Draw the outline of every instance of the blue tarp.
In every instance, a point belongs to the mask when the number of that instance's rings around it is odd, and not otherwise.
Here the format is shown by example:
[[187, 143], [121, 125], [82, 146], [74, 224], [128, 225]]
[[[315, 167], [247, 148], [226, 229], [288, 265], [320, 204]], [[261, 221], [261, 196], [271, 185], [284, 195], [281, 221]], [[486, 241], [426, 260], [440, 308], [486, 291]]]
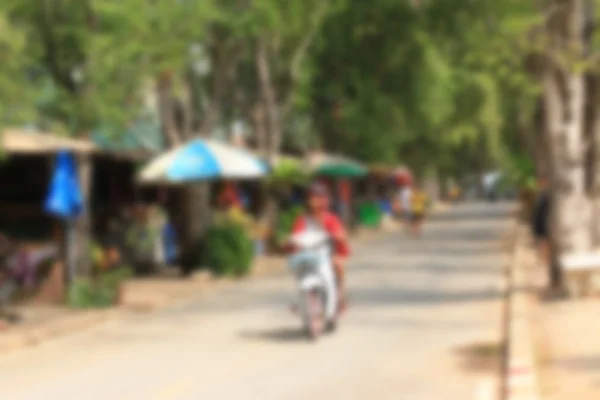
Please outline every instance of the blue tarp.
[[46, 212], [59, 217], [67, 219], [76, 217], [83, 211], [83, 198], [74, 159], [70, 152], [62, 151], [57, 154], [54, 172], [44, 207]]
[[390, 214], [390, 216], [393, 212], [393, 210], [392, 205], [390, 201], [386, 199], [382, 199], [378, 202], [381, 212], [382, 212], [386, 214]]
[[170, 264], [176, 261], [177, 257], [178, 250], [177, 243], [177, 236], [175, 228], [171, 223], [166, 224], [162, 233], [163, 243], [164, 248], [165, 260], [166, 264]]

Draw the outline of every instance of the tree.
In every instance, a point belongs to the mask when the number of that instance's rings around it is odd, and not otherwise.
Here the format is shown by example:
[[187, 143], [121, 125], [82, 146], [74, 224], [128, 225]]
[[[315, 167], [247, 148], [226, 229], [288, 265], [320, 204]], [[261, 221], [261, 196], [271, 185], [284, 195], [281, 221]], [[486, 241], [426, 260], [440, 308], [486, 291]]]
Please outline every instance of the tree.
[[248, 15], [244, 28], [251, 38], [250, 44], [253, 48], [256, 76], [260, 95], [257, 99], [258, 121], [266, 137], [260, 140], [264, 147], [263, 152], [271, 162], [279, 152], [285, 133], [290, 127], [295, 109], [302, 101], [300, 97], [303, 87], [307, 84], [311, 69], [309, 60], [315, 41], [321, 33], [326, 16], [337, 7], [338, 0], [319, 1], [315, 0], [308, 1], [302, 0], [287, 1], [277, 0], [261, 0], [252, 3], [246, 11]]
[[[99, 93], [110, 92], [110, 87], [121, 83], [109, 81], [95, 82], [90, 71], [93, 60], [89, 44], [96, 30], [95, 17], [90, 1], [73, 1], [65, 0], [51, 1], [45, 0], [34, 6], [28, 0], [20, 0], [11, 3], [5, 10], [7, 18], [16, 26], [20, 27], [24, 33], [23, 39], [20, 43], [22, 50], [28, 57], [27, 70], [27, 84], [43, 88], [37, 103], [30, 104], [36, 106], [38, 118], [31, 118], [28, 122], [53, 131], [79, 136], [85, 136], [97, 121], [99, 108], [102, 104]], [[78, 273], [87, 273], [90, 267], [89, 249], [90, 219], [88, 202], [85, 210], [76, 222], [78, 255], [77, 267]], [[90, 199], [91, 165], [88, 156], [81, 156], [79, 168], [82, 190], [87, 201]], [[124, 106], [122, 104], [112, 104], [112, 108]]]
[[15, 26], [11, 21], [4, 5], [0, 5], [0, 50], [0, 62], [3, 72], [0, 76], [0, 101], [3, 105], [0, 117], [0, 127], [4, 124], [13, 124], [26, 122], [34, 114], [34, 90], [26, 74], [27, 68], [31, 66], [30, 61], [25, 51], [26, 47], [26, 31]]

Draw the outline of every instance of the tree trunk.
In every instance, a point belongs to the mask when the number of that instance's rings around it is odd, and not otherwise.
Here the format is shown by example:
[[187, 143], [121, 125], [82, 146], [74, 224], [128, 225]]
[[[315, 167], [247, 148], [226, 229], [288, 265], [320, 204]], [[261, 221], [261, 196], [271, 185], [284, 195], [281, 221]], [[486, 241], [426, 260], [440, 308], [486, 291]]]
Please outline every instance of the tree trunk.
[[256, 140], [257, 141], [256, 145], [259, 152], [263, 157], [268, 158], [269, 154], [267, 137], [268, 136], [265, 117], [264, 102], [259, 100], [256, 104], [253, 111], [252, 115], [255, 134]]
[[92, 232], [91, 219], [91, 204], [93, 167], [90, 155], [80, 155], [77, 159], [79, 180], [84, 203], [82, 212], [75, 222], [75, 276], [88, 276], [91, 272], [91, 236]]
[[181, 139], [177, 131], [175, 120], [174, 104], [172, 96], [172, 78], [170, 72], [165, 72], [158, 78], [157, 85], [159, 114], [162, 124], [163, 131], [171, 148], [180, 144], [181, 144]]
[[448, 200], [450, 188], [452, 183], [450, 179], [447, 175], [443, 174], [442, 174], [439, 179], [439, 193], [440, 199], [444, 200]]
[[266, 45], [264, 40], [259, 40], [257, 47], [256, 60], [257, 67], [262, 95], [265, 103], [268, 123], [268, 146], [267, 144], [268, 152], [267, 156], [270, 163], [274, 163], [280, 148], [282, 139], [282, 131], [281, 118], [277, 96], [272, 79]]
[[[273, 168], [280, 148], [282, 139], [281, 118], [278, 101], [274, 86], [272, 79], [266, 45], [263, 39], [260, 39], [257, 45], [256, 54], [256, 63], [261, 92], [267, 122], [266, 127], [265, 156], [269, 163]], [[270, 226], [275, 226], [279, 212], [279, 206], [276, 199], [271, 192], [266, 201], [265, 219]]]
[[185, 74], [184, 81], [184, 97], [182, 101], [183, 114], [182, 135], [185, 138], [191, 138], [193, 134], [194, 130], [194, 118], [195, 114], [194, 110], [195, 104], [194, 98], [193, 83], [193, 73], [189, 71]]
[[[195, 254], [199, 250], [198, 246], [207, 229], [211, 223], [210, 189], [211, 187], [209, 182], [195, 182], [187, 185], [182, 200], [182, 211], [184, 216], [183, 243], [183, 252], [186, 254]], [[215, 113], [216, 108], [210, 104], [209, 110], [201, 124], [199, 135], [208, 136], [214, 126], [216, 119]], [[183, 132], [184, 140], [191, 140], [199, 136], [191, 129], [187, 129]], [[189, 92], [185, 100], [191, 102], [193, 98], [192, 86], [188, 85]], [[193, 112], [193, 104], [185, 104], [184, 107]], [[195, 265], [187, 267], [198, 267]], [[194, 115], [190, 115], [191, 120]]]
[[597, 108], [600, 104], [600, 76], [594, 76], [593, 82], [594, 86], [594, 95], [591, 99], [593, 112], [591, 120], [591, 132], [590, 139], [593, 143], [590, 175], [591, 187], [590, 193], [592, 201], [592, 211], [593, 215], [592, 224], [592, 233], [593, 247], [596, 248], [600, 247], [600, 113]]
[[[546, 122], [550, 151], [550, 158], [553, 169], [553, 181], [552, 200], [554, 237], [559, 254], [587, 251], [591, 248], [590, 202], [587, 196], [585, 158], [586, 148], [584, 139], [585, 121], [584, 107], [586, 98], [585, 81], [583, 74], [572, 70], [554, 68], [549, 64], [544, 74], [543, 81], [546, 110]], [[568, 0], [569, 11], [565, 16], [565, 35], [570, 49], [581, 49], [583, 39], [582, 0]], [[561, 78], [565, 89], [561, 91]]]
[[549, 155], [551, 150], [548, 143], [547, 126], [547, 121], [544, 100], [543, 96], [540, 96], [540, 101], [538, 107], [538, 111], [536, 114], [534, 127], [536, 130], [534, 150], [534, 158], [537, 178], [545, 177], [550, 178], [550, 164]]
[[210, 195], [210, 187], [209, 183], [202, 182], [189, 185], [186, 189], [186, 194], [183, 198], [183, 210], [185, 217], [185, 221], [184, 240], [187, 245], [193, 246], [197, 245], [199, 240], [203, 235], [206, 229], [211, 224]]
[[[550, 74], [544, 81], [547, 106], [549, 146], [551, 150], [550, 156], [553, 166], [553, 192], [552, 201], [554, 213], [554, 225], [559, 253], [583, 251], [588, 250], [591, 246], [589, 203], [586, 193], [585, 182], [585, 164], [583, 136], [583, 109], [584, 95], [583, 76], [572, 74], [566, 78], [568, 99], [561, 99], [557, 79]], [[566, 107], [567, 118], [563, 117], [563, 106]]]

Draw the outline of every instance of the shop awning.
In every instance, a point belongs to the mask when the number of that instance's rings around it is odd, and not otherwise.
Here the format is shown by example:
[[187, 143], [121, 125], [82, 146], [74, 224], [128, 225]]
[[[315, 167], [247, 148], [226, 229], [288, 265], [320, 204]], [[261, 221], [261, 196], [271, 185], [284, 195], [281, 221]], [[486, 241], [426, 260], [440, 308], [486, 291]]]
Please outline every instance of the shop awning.
[[2, 132], [1, 145], [2, 151], [14, 154], [48, 154], [55, 153], [62, 150], [67, 150], [76, 153], [89, 153], [95, 151], [97, 148], [91, 141], [83, 139], [77, 139], [60, 136], [45, 132], [30, 131], [21, 129], [6, 129]]
[[308, 162], [312, 172], [316, 175], [336, 178], [349, 177], [360, 177], [368, 175], [368, 168], [359, 162], [343, 156], [320, 153], [315, 153], [309, 156]]

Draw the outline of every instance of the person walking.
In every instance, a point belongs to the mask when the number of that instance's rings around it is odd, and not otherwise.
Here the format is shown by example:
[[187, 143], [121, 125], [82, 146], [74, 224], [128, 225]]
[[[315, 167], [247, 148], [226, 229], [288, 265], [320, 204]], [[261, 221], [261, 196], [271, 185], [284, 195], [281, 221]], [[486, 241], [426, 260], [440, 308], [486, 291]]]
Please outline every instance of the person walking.
[[544, 266], [548, 266], [550, 263], [550, 231], [549, 227], [550, 213], [550, 196], [547, 179], [544, 177], [540, 177], [538, 184], [539, 193], [533, 210], [532, 221], [532, 228], [539, 256]]
[[412, 192], [413, 192], [411, 186], [406, 184], [401, 187], [398, 193], [395, 200], [397, 212], [401, 221], [408, 227], [411, 221], [412, 215], [412, 208], [411, 204]]
[[411, 210], [411, 230], [413, 235], [417, 237], [421, 237], [422, 229], [424, 222], [428, 199], [427, 194], [421, 188], [417, 183], [413, 189], [411, 193], [411, 198], [410, 202]]

